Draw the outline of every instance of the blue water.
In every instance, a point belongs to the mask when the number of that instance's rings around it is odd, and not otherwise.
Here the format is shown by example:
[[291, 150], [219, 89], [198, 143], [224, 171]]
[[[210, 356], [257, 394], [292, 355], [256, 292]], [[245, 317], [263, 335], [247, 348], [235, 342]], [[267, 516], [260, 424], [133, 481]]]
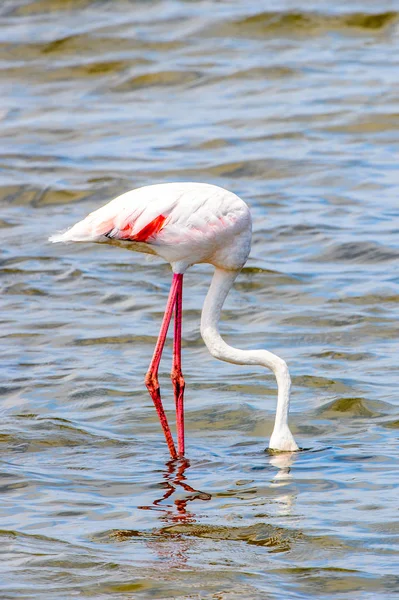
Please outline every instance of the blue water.
[[[399, 419], [398, 378], [398, 93], [397, 89], [399, 13], [395, 2], [298, 3], [186, 2], [15, 0], [0, 6], [0, 156], [1, 460], [1, 529], [0, 594], [2, 599], [136, 598], [221, 599], [391, 599], [399, 597], [398, 444]], [[207, 352], [199, 333], [200, 312], [213, 269], [196, 266], [185, 277], [183, 336], [188, 463], [170, 461], [160, 426], [143, 381], [158, 333], [171, 279], [170, 268], [157, 259], [102, 245], [52, 246], [46, 240], [119, 193], [141, 185], [174, 180], [205, 181], [231, 189], [249, 203], [254, 218], [252, 255], [227, 300], [220, 329], [228, 342], [240, 348], [267, 348], [287, 360], [294, 381], [290, 425], [303, 451], [291, 456], [266, 453], [276, 402], [275, 380], [268, 371], [216, 362]], [[161, 365], [161, 388], [170, 420], [174, 421], [170, 342]]]

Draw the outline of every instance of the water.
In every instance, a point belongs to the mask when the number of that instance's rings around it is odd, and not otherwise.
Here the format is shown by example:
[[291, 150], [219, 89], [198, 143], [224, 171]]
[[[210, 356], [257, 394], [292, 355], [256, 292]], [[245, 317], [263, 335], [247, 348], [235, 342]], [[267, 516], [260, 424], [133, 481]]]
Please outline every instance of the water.
[[[0, 5], [1, 256], [1, 539], [0, 586], [2, 599], [97, 598], [260, 599], [301, 598], [390, 599], [399, 597], [398, 444], [399, 416], [397, 363], [398, 347], [398, 117], [399, 15], [395, 1], [283, 2], [246, 2], [9, 0]], [[275, 382], [269, 372], [214, 361], [208, 354], [199, 335], [200, 311], [212, 271], [207, 265], [193, 268], [185, 278], [184, 356], [189, 464], [169, 462], [163, 435], [143, 383], [168, 293], [170, 270], [162, 261], [108, 246], [51, 246], [45, 239], [119, 193], [140, 185], [175, 180], [207, 181], [231, 189], [250, 203], [254, 219], [253, 253], [227, 300], [221, 329], [227, 340], [240, 348], [268, 348], [287, 359], [293, 378], [291, 426], [303, 452], [276, 457], [265, 452], [272, 428], [276, 397]], [[161, 384], [168, 413], [173, 422], [169, 344], [161, 369]]]

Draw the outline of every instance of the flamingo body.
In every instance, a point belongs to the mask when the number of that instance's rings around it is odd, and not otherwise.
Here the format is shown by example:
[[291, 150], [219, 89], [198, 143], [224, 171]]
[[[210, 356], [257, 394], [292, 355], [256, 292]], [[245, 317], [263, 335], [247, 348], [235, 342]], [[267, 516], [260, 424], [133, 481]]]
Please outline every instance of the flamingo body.
[[214, 185], [195, 183], [167, 183], [148, 186], [136, 189], [123, 194], [92, 213], [64, 233], [52, 236], [49, 241], [58, 242], [84, 242], [88, 241], [105, 242], [112, 240], [121, 241], [140, 251], [159, 255], [171, 264], [174, 272], [183, 274], [189, 266], [198, 263], [209, 263], [225, 269], [238, 270], [245, 264], [250, 250], [251, 240], [251, 216], [248, 206], [235, 194]]
[[[201, 322], [201, 333], [210, 353], [218, 359], [238, 364], [260, 365], [271, 369], [275, 374], [278, 386], [278, 395], [275, 424], [269, 446], [276, 451], [297, 451], [298, 447], [288, 426], [288, 416], [291, 382], [287, 365], [282, 359], [266, 350], [241, 350], [230, 346], [221, 338], [218, 327], [221, 310], [226, 297], [249, 254], [251, 243], [251, 216], [247, 204], [233, 193], [217, 186], [200, 183], [169, 183], [146, 186], [123, 194], [92, 213], [65, 232], [49, 237], [51, 242], [94, 242], [117, 243], [138, 251], [158, 255], [171, 264], [174, 275], [161, 329], [145, 382], [156, 408], [172, 458], [184, 455], [184, 424], [183, 399], [185, 384], [181, 368], [181, 336], [183, 276], [188, 267], [196, 263], [209, 263], [215, 266], [215, 273], [203, 307]], [[177, 419], [178, 448], [177, 452], [162, 404], [158, 379], [158, 369], [170, 321], [174, 313], [174, 324], [173, 362], [171, 375], [175, 398]]]

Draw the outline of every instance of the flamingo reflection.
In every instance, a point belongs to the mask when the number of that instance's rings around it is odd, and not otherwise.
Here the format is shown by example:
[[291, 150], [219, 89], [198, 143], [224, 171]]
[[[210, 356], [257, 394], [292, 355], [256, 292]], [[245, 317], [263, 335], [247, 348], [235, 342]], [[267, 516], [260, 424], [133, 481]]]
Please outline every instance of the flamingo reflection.
[[[159, 498], [153, 501], [152, 505], [138, 507], [145, 510], [158, 510], [164, 513], [162, 519], [169, 523], [192, 523], [196, 521], [195, 515], [187, 509], [188, 503], [197, 500], [207, 501], [211, 499], [211, 495], [207, 493], [195, 489], [187, 483], [185, 472], [190, 466], [188, 459], [181, 459], [179, 460], [169, 460], [166, 464], [167, 469], [163, 476], [162, 486], [165, 488], [165, 493]], [[185, 492], [184, 496], [175, 498], [173, 504], [164, 502], [168, 500], [175, 494], [182, 490]]]
[[280, 488], [283, 493], [275, 495], [274, 500], [278, 507], [276, 513], [280, 516], [287, 516], [291, 514], [293, 510], [297, 493], [295, 489], [291, 487], [290, 491], [284, 489], [293, 483], [293, 475], [291, 472], [291, 467], [294, 461], [297, 460], [297, 453], [286, 453], [277, 454], [270, 456], [270, 464], [277, 469], [277, 471], [272, 479], [270, 484], [272, 488]]

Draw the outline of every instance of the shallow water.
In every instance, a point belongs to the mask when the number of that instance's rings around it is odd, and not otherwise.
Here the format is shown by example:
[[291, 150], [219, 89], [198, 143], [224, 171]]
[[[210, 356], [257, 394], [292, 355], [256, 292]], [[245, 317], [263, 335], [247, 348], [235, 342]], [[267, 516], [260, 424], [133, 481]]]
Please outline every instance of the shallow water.
[[[280, 2], [241, 2], [9, 0], [0, 5], [1, 274], [1, 534], [0, 591], [3, 599], [103, 598], [300, 599], [318, 598], [399, 598], [398, 441], [399, 422], [398, 377], [398, 118], [399, 15], [396, 2]], [[244, 348], [268, 348], [287, 359], [293, 378], [291, 426], [303, 450], [295, 455], [270, 455], [265, 451], [272, 428], [276, 396], [274, 379], [267, 371], [217, 362], [208, 355], [199, 334], [200, 311], [212, 270], [206, 266], [194, 267], [185, 277], [184, 363], [189, 464], [169, 462], [163, 435], [143, 383], [168, 293], [170, 270], [161, 261], [108, 246], [51, 246], [45, 240], [120, 192], [145, 184], [177, 180], [207, 181], [233, 190], [250, 204], [255, 221], [252, 254], [227, 301], [221, 328], [231, 344]], [[169, 346], [161, 367], [161, 383], [168, 412], [173, 421]]]

